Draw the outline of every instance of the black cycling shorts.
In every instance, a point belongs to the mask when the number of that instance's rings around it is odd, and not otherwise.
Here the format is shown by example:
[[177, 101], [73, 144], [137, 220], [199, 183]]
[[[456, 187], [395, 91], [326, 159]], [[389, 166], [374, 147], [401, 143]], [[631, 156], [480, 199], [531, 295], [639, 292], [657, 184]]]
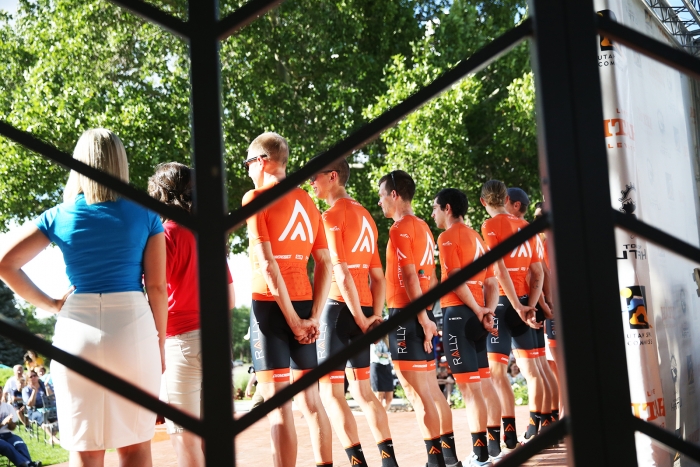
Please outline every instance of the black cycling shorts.
[[[510, 303], [506, 296], [500, 296], [498, 305], [495, 312], [494, 324], [498, 331], [498, 336], [488, 335], [487, 342], [488, 360], [495, 361], [508, 365], [509, 357], [512, 348], [516, 357], [527, 358], [531, 358], [536, 357], [538, 353], [534, 334], [531, 332], [532, 328], [527, 325], [520, 317]], [[523, 296], [518, 298], [521, 304], [528, 305], [528, 296]]]
[[[417, 316], [405, 323], [400, 325], [389, 333], [390, 350], [395, 369], [403, 371], [426, 371], [430, 369], [435, 369], [435, 360], [433, 354], [425, 351], [424, 346], [425, 335], [422, 327], [419, 322]], [[403, 311], [399, 308], [389, 308], [390, 318]], [[428, 316], [434, 321], [433, 313], [428, 311]]]
[[552, 341], [557, 339], [556, 338], [556, 326], [555, 319], [546, 319], [545, 324], [545, 329], [548, 340]]
[[[356, 322], [346, 303], [333, 300], [328, 300], [321, 315], [320, 324], [320, 335], [316, 342], [316, 348], [319, 365], [328, 358], [347, 346], [354, 340], [363, 334]], [[321, 378], [320, 382], [344, 383], [344, 371], [348, 376], [349, 380], [360, 380], [369, 379], [370, 351], [368, 347], [349, 359], [345, 364], [341, 363], [329, 374]], [[362, 307], [362, 311], [367, 318], [373, 315], [373, 307]]]
[[[250, 341], [252, 360], [259, 382], [277, 382], [290, 381], [291, 377], [290, 366], [293, 371], [298, 374], [308, 371], [317, 366], [316, 344], [301, 344], [296, 340], [279, 307], [275, 301], [261, 301], [253, 300], [250, 317]], [[293, 306], [300, 318], [307, 319], [311, 316], [312, 301], [292, 301]]]
[[488, 361], [486, 349], [487, 332], [474, 312], [464, 304], [460, 306], [451, 306], [444, 309], [443, 320], [443, 349], [454, 378], [457, 383], [471, 383], [480, 381], [480, 369], [484, 368], [488, 369]]

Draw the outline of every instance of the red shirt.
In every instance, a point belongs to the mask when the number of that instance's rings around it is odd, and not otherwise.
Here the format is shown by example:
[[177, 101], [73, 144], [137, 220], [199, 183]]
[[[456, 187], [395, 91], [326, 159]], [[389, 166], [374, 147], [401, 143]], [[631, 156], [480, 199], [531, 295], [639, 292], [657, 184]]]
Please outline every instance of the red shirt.
[[[290, 300], [295, 301], [311, 300], [313, 293], [307, 272], [307, 265], [311, 252], [328, 248], [321, 215], [313, 201], [306, 191], [296, 187], [277, 201], [258, 212], [247, 219], [249, 242], [249, 254], [253, 272], [252, 283], [252, 299], [260, 301], [274, 301], [261, 270], [253, 247], [264, 242], [269, 242], [289, 294]], [[252, 190], [245, 194], [242, 201], [243, 206], [249, 203], [257, 196], [279, 183], [273, 182], [258, 189]]]
[[[463, 223], [455, 223], [438, 237], [438, 244], [442, 273], [441, 278], [442, 282], [446, 281], [451, 270], [464, 268], [486, 253], [486, 247], [478, 233]], [[484, 306], [483, 283], [487, 277], [487, 270], [484, 269], [466, 281], [469, 288], [475, 300], [479, 305]], [[440, 307], [459, 306], [464, 304], [454, 292], [450, 292], [440, 299]]]
[[[166, 221], [163, 225], [166, 242], [166, 269], [168, 300], [168, 318], [166, 332], [166, 337], [170, 337], [200, 329], [198, 264], [195, 238], [191, 231], [172, 221]], [[228, 283], [232, 283], [232, 277], [227, 267]]]
[[[382, 268], [377, 243], [378, 234], [375, 222], [368, 211], [357, 201], [347, 198], [343, 198], [336, 201], [334, 205], [322, 215], [331, 258], [333, 265], [346, 263], [358, 293], [361, 306], [372, 306], [373, 302], [368, 280], [369, 268]], [[328, 298], [342, 302], [344, 301], [337, 284], [334, 273]]]
[[[540, 242], [538, 246], [539, 236], [536, 236], [517, 247], [502, 258], [511, 278], [518, 296], [528, 295], [529, 291], [529, 286], [527, 282], [527, 277], [530, 263], [541, 262], [544, 252]], [[485, 221], [481, 228], [484, 241], [491, 249], [526, 226], [527, 222], [509, 214], [499, 214], [494, 217]], [[499, 292], [501, 296], [505, 294], [499, 283]]]
[[414, 215], [407, 215], [394, 223], [390, 229], [386, 255], [387, 259], [386, 277], [387, 283], [387, 304], [389, 308], [403, 308], [411, 302], [405, 289], [405, 284], [402, 276], [401, 267], [411, 264], [415, 265], [415, 269], [419, 279], [421, 289], [424, 294], [429, 288], [435, 267], [434, 254], [435, 244], [431, 230], [425, 222]]

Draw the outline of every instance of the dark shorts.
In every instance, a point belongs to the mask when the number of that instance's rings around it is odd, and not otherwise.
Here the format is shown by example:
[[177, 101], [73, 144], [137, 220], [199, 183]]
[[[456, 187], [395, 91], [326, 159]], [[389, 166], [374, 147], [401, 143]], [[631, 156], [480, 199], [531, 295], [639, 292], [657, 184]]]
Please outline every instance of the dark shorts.
[[487, 335], [489, 335], [474, 312], [464, 304], [460, 306], [451, 306], [444, 309], [443, 322], [443, 346], [448, 364], [457, 383], [470, 383], [480, 381], [481, 374], [488, 378], [488, 360], [486, 347]]
[[394, 378], [391, 369], [392, 369], [391, 364], [384, 365], [379, 363], [372, 363], [370, 367], [370, 381], [371, 387], [374, 392], [393, 392], [394, 388]]
[[[516, 357], [525, 358], [532, 358], [537, 356], [537, 348], [535, 336], [532, 332], [532, 328], [522, 321], [506, 296], [500, 296], [498, 305], [495, 314], [495, 326], [498, 330], [498, 338], [490, 334], [487, 338], [487, 343], [488, 359], [492, 361], [496, 361], [503, 364], [508, 364], [511, 346]], [[528, 296], [523, 296], [518, 298], [521, 304], [527, 305], [528, 301]]]
[[[403, 371], [422, 371], [433, 370], [436, 368], [433, 354], [425, 351], [424, 346], [425, 334], [422, 327], [419, 322], [417, 316], [389, 333], [390, 350], [395, 369]], [[403, 310], [396, 308], [389, 308], [390, 318]], [[427, 313], [431, 320], [435, 321], [432, 311]]]
[[[333, 300], [328, 300], [321, 315], [320, 324], [320, 335], [316, 342], [317, 355], [319, 364], [349, 345], [352, 341], [363, 334], [356, 322], [346, 303]], [[352, 357], [345, 363], [338, 364], [331, 373], [321, 378], [320, 382], [333, 383], [344, 383], [344, 374], [346, 372], [349, 380], [362, 380], [369, 379], [370, 351], [369, 347]], [[373, 315], [373, 307], [362, 307], [362, 311], [367, 318]]]
[[[281, 382], [290, 381], [293, 372], [299, 374], [317, 367], [316, 344], [301, 344], [296, 340], [277, 303], [273, 301], [259, 301], [253, 300], [250, 317], [250, 342], [252, 358], [258, 381], [263, 382]], [[291, 302], [300, 318], [307, 319], [311, 316], [312, 301]]]
[[545, 330], [547, 337], [549, 341], [555, 341], [556, 339], [556, 326], [555, 319], [546, 319], [545, 324]]

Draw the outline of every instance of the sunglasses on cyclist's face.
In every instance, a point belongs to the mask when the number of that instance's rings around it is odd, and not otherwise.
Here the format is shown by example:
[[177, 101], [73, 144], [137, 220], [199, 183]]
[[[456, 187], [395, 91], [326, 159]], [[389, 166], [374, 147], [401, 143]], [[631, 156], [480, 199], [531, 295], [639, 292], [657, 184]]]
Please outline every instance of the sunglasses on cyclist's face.
[[263, 154], [255, 156], [254, 156], [245, 160], [243, 163], [243, 165], [247, 172], [249, 172], [250, 164], [255, 161], [259, 158], [261, 158], [265, 159], [269, 157], [267, 154]]
[[323, 171], [316, 174], [315, 174], [309, 178], [310, 183], [314, 183], [319, 175], [323, 174], [332, 173], [333, 171], [334, 170], [331, 170], [327, 171]]

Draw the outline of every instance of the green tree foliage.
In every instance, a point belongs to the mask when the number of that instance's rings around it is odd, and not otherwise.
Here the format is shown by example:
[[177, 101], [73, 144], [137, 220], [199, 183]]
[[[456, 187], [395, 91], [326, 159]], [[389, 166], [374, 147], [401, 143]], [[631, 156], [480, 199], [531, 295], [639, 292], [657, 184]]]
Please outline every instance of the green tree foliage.
[[[6, 286], [4, 282], [0, 281], [0, 316], [11, 321], [20, 326], [26, 327], [26, 322], [21, 311], [17, 308], [13, 292]], [[23, 348], [11, 340], [4, 337], [0, 336], [0, 363], [9, 366], [13, 366], [19, 364], [23, 364], [23, 355], [25, 351]]]
[[[190, 164], [189, 97], [189, 63], [186, 43], [108, 2], [93, 0], [21, 0], [14, 21], [0, 17], [0, 67], [0, 108], [4, 120], [70, 152], [84, 129], [101, 126], [114, 130], [124, 140], [130, 160], [131, 183], [143, 189], [157, 162], [175, 160]], [[289, 137], [292, 148], [290, 170], [295, 170], [316, 154], [365, 121], [361, 110], [386, 90], [381, 71], [394, 54], [411, 55], [410, 43], [423, 35], [422, 19], [433, 16], [444, 0], [290, 0], [222, 43], [223, 120], [230, 209], [238, 207], [243, 193], [252, 187], [240, 164], [251, 139], [265, 130], [277, 131]], [[0, 139], [0, 216], [6, 229], [8, 220], [25, 220], [59, 202], [66, 171], [4, 139]], [[153, 3], [183, 17], [183, 1], [157, 1]], [[226, 2], [221, 9], [228, 13], [242, 2]]]
[[27, 326], [30, 332], [50, 342], [52, 341], [57, 317], [57, 315], [52, 315], [47, 318], [37, 318], [36, 307], [26, 302], [18, 304], [18, 307], [23, 315]]
[[244, 339], [244, 335], [248, 334], [250, 318], [250, 308], [246, 306], [242, 306], [233, 309], [231, 313], [232, 358], [247, 361], [251, 361], [250, 347], [249, 340]]
[[[465, 78], [446, 92], [403, 120], [394, 128], [384, 133], [378, 151], [384, 153], [379, 157], [370, 158], [371, 176], [374, 180], [393, 169], [402, 169], [413, 175], [417, 185], [414, 208], [418, 216], [429, 220], [434, 196], [441, 188], [454, 187], [466, 191], [470, 204], [468, 215], [477, 231], [487, 215], [479, 203], [480, 189], [484, 182], [493, 178], [501, 179], [509, 186], [521, 186], [535, 201], [540, 197], [534, 112], [534, 89], [526, 46], [520, 46], [479, 73]], [[524, 11], [522, 2], [510, 0], [500, 2], [474, 3], [456, 0], [448, 12], [438, 16], [427, 29], [426, 37], [414, 44], [411, 56], [396, 55], [385, 71], [389, 91], [364, 111], [368, 117], [374, 117], [404, 99], [489, 41], [513, 26]], [[380, 236], [385, 241], [389, 222], [383, 221], [385, 229], [380, 227]], [[377, 194], [371, 193], [375, 203]]]

